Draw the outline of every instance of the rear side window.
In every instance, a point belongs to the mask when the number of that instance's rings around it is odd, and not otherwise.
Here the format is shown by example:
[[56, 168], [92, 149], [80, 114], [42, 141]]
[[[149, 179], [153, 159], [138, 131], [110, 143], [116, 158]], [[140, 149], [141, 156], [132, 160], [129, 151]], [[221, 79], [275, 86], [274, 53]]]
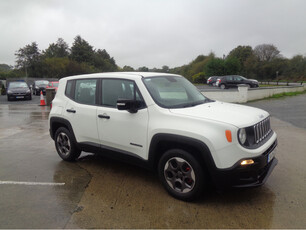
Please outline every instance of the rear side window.
[[[74, 100], [79, 103], [83, 104], [94, 105], [96, 104], [96, 95], [97, 83], [97, 79], [79, 79], [81, 80], [76, 80], [75, 85]], [[67, 91], [68, 86], [68, 84], [66, 89]]]

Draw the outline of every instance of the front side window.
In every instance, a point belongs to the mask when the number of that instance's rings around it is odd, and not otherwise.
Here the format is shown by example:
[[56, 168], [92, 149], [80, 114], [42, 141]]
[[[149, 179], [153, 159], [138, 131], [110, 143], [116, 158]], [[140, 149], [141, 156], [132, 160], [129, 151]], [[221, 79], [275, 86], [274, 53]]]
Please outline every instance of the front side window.
[[118, 79], [103, 79], [102, 84], [102, 105], [116, 108], [117, 106], [117, 100], [120, 99], [125, 99], [132, 100], [143, 101], [137, 89], [134, 82], [130, 80]]
[[79, 79], [81, 80], [76, 80], [75, 86], [74, 99], [77, 102], [82, 104], [95, 105], [96, 103], [96, 96], [97, 80], [95, 79]]
[[167, 108], [178, 108], [189, 107], [197, 105], [202, 104], [209, 101], [204, 95], [197, 90], [195, 86], [190, 83], [189, 81], [182, 77], [176, 76], [161, 76], [159, 77], [154, 77], [144, 78], [144, 83], [155, 102], [162, 107]]

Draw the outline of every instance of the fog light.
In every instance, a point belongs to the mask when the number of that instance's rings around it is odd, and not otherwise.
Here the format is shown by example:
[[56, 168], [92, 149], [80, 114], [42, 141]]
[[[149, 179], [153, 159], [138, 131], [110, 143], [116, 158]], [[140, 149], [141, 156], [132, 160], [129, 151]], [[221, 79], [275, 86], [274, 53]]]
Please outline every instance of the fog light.
[[241, 163], [241, 166], [254, 164], [254, 161], [252, 159], [249, 159], [241, 161], [240, 165]]

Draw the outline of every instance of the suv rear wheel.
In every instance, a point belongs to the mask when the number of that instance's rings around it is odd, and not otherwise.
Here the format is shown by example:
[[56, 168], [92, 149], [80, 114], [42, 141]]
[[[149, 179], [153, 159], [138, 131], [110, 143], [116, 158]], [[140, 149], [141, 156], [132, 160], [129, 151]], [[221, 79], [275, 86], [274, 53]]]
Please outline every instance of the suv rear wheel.
[[81, 154], [81, 150], [77, 148], [76, 143], [75, 143], [73, 138], [72, 135], [69, 130], [64, 127], [58, 128], [55, 134], [55, 146], [58, 153], [61, 158], [66, 161], [73, 161], [77, 159], [80, 155]]
[[220, 87], [221, 89], [225, 89], [226, 87], [226, 85], [225, 84], [221, 84]]
[[205, 179], [204, 173], [198, 161], [189, 153], [183, 150], [179, 149], [173, 149], [165, 152], [161, 158], [159, 162], [158, 169], [159, 177], [163, 185], [170, 194], [176, 198], [181, 200], [190, 201], [196, 199], [202, 192], [204, 187]]

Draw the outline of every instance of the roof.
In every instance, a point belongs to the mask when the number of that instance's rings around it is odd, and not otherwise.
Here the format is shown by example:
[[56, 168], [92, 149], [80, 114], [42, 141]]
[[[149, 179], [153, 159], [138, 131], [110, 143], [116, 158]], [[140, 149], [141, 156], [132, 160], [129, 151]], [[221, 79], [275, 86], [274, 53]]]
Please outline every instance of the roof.
[[112, 77], [121, 78], [125, 77], [132, 78], [144, 78], [148, 77], [167, 76], [180, 76], [180, 75], [164, 73], [148, 72], [108, 72], [104, 73], [100, 73], [88, 74], [71, 76], [67, 77], [67, 79], [74, 78], [86, 78], [105, 77]]

